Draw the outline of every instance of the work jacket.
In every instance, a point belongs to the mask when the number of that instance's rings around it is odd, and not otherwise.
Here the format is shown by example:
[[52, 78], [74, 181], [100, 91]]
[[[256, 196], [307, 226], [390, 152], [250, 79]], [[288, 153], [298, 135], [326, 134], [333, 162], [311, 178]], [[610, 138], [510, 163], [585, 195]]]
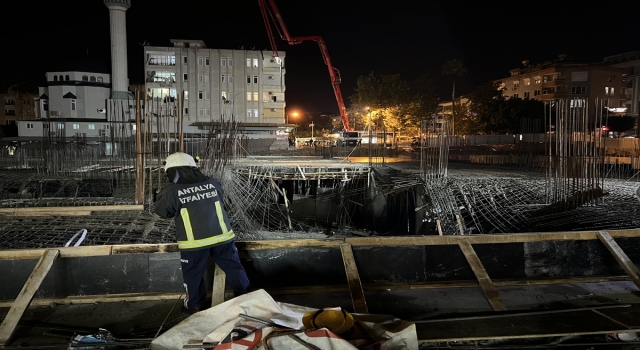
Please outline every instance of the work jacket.
[[182, 184], [170, 183], [157, 194], [155, 205], [155, 213], [164, 218], [175, 217], [176, 234], [179, 250], [193, 250], [205, 248], [232, 240], [235, 236], [229, 223], [228, 215], [224, 209], [222, 200], [223, 192], [221, 185], [217, 180], [209, 178], [204, 181], [194, 184]]

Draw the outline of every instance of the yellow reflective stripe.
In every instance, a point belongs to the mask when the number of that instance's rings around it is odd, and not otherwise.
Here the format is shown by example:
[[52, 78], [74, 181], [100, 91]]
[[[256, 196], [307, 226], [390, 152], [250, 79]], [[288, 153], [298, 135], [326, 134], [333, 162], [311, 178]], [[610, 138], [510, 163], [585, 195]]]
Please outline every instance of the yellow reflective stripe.
[[226, 233], [230, 230], [227, 226], [225, 221], [221, 205], [219, 201], [216, 201], [215, 204], [216, 212], [221, 230], [222, 234]]
[[184, 226], [188, 242], [189, 241], [194, 241], [194, 237], [189, 215], [187, 208], [181, 208], [180, 213]]
[[223, 234], [203, 239], [198, 240], [186, 241], [178, 241], [178, 246], [180, 249], [184, 249], [199, 248], [208, 246], [224, 242], [233, 239], [235, 236], [232, 230], [231, 230]]

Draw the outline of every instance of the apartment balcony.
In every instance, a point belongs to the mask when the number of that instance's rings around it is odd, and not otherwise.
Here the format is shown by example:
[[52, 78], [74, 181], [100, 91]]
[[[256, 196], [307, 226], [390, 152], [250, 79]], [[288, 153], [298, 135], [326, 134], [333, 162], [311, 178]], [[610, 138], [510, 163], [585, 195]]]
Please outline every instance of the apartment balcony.
[[565, 92], [559, 92], [555, 91], [557, 92], [549, 93], [538, 96], [539, 100], [548, 100], [563, 99], [567, 98], [567, 93]]
[[559, 78], [554, 80], [543, 82], [542, 85], [543, 87], [547, 87], [560, 86], [566, 85], [566, 82], [564, 78]]
[[263, 101], [263, 108], [284, 108], [286, 105], [285, 101], [276, 101], [276, 102], [269, 100], [271, 101]]

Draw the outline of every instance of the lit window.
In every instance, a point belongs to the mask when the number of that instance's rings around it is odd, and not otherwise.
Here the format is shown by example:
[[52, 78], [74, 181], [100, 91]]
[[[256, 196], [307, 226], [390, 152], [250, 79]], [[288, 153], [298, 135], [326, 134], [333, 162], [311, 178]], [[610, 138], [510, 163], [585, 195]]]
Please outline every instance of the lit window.
[[523, 80], [524, 86], [529, 86], [531, 83], [531, 79], [529, 78], [524, 78]]
[[256, 75], [254, 76], [253, 77], [253, 84], [258, 84], [258, 76]]
[[247, 101], [251, 101], [252, 99], [252, 94], [251, 92], [247, 92]]
[[95, 130], [95, 124], [88, 124], [88, 130]]
[[613, 96], [614, 94], [614, 87], [605, 87], [605, 94], [609, 96]]
[[221, 97], [223, 100], [227, 100], [227, 93], [226, 91], [222, 91], [221, 93]]
[[221, 66], [225, 67], [227, 65], [227, 61], [226, 58], [221, 58]]
[[186, 90], [184, 90], [184, 99], [187, 100], [188, 98], [188, 91]]
[[254, 118], [258, 118], [258, 109], [253, 109], [253, 114]]
[[201, 100], [203, 99], [203, 91], [198, 91], [198, 99]]
[[209, 66], [210, 64], [210, 59], [209, 57], [205, 57], [205, 62], [204, 62], [206, 66]]
[[76, 123], [75, 122], [72, 126], [74, 130], [78, 130], [80, 127], [80, 125]]
[[255, 58], [251, 61], [253, 61], [253, 65], [254, 69], [256, 67], [258, 67], [258, 60], [259, 59]]
[[101, 76], [97, 77], [97, 82], [103, 82], [103, 77], [99, 77]]
[[535, 78], [534, 76], [534, 84], [540, 84], [541, 82], [541, 78], [540, 76], [536, 76]]
[[227, 65], [230, 67], [234, 66], [233, 65], [233, 58], [229, 57], [228, 59], [227, 57]]
[[71, 110], [74, 111], [76, 110], [76, 100], [73, 100], [72, 98], [71, 103]]
[[258, 101], [258, 92], [254, 92], [253, 95], [253, 99], [254, 101]]
[[200, 56], [198, 58], [198, 65], [201, 66], [204, 64], [204, 58]]
[[252, 59], [248, 58], [246, 60], [246, 66], [247, 68], [251, 68], [251, 60]]

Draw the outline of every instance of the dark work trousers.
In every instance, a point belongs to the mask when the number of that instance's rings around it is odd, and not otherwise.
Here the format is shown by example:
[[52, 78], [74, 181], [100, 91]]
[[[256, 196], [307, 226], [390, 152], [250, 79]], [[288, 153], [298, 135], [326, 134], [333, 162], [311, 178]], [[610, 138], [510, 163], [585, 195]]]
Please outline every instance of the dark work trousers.
[[216, 264], [225, 272], [227, 280], [233, 288], [236, 297], [237, 296], [247, 293], [249, 288], [249, 281], [240, 260], [237, 249], [233, 240], [228, 242], [202, 249], [181, 251], [181, 257], [182, 271], [186, 296], [184, 300], [184, 306], [187, 308], [200, 308], [206, 296], [206, 287], [204, 281], [204, 276], [209, 256], [211, 256]]

